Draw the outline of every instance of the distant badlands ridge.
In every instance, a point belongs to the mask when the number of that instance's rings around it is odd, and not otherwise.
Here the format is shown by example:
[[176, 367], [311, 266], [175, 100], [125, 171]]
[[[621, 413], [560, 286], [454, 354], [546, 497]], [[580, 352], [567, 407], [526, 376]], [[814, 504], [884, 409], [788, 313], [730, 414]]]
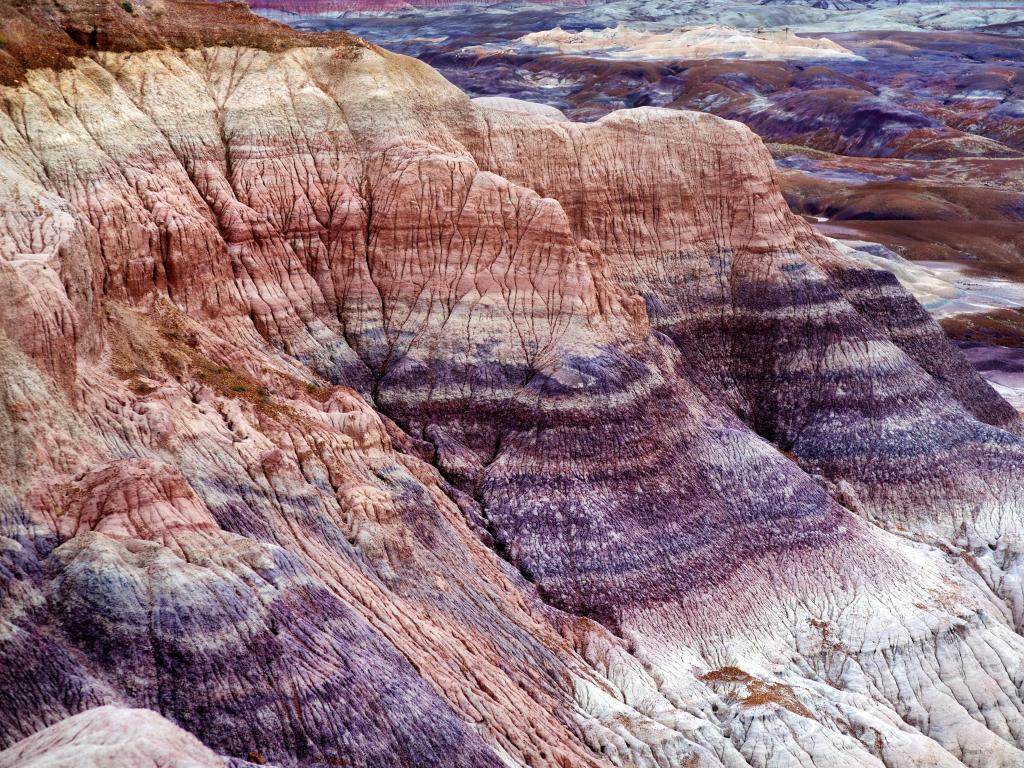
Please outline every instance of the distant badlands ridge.
[[[389, 13], [406, 9], [426, 9], [468, 5], [495, 5], [500, 4], [497, 0], [480, 2], [467, 2], [467, 0], [252, 0], [248, 3], [253, 10], [262, 11], [270, 10], [303, 15], [336, 14], [354, 12], [372, 13], [376, 12]], [[563, 6], [586, 5], [586, 0], [530, 0], [537, 4], [546, 4]]]
[[1024, 12], [1019, 5], [1010, 2], [986, 4], [967, 2], [907, 2], [901, 0], [872, 0], [868, 2], [846, 2], [842, 0], [784, 0], [780, 2], [757, 0], [733, 0], [721, 3], [704, 0], [603, 0], [588, 3], [584, 0], [497, 2], [489, 0], [251, 0], [253, 9], [308, 16], [367, 15], [439, 10], [458, 6], [479, 9], [492, 8], [498, 16], [543, 5], [551, 6], [554, 13], [566, 13], [576, 21], [598, 27], [611, 27], [625, 20], [642, 20], [660, 25], [662, 29], [719, 24], [747, 29], [760, 27], [779, 28], [789, 26], [800, 32], [826, 33], [840, 29], [844, 31], [913, 30], [958, 30], [988, 28], [994, 31], [1010, 31], [1024, 23]]
[[566, 31], [559, 27], [522, 36], [515, 42], [524, 47], [558, 50], [562, 53], [630, 60], [644, 60], [734, 58], [761, 60], [786, 59], [855, 59], [859, 57], [851, 51], [825, 38], [801, 38], [789, 30], [742, 30], [716, 25], [662, 32], [649, 32], [620, 25], [614, 28], [582, 30], [578, 32]]

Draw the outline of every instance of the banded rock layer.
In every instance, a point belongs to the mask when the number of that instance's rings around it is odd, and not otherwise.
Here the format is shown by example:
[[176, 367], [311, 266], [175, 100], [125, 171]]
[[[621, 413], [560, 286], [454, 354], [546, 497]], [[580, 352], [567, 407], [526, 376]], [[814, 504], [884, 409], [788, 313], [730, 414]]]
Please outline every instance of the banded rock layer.
[[0, 129], [0, 362], [0, 604], [0, 765], [60, 758], [67, 744], [140, 708], [156, 711], [122, 754], [160, 756], [178, 742], [199, 763], [282, 765], [1014, 766], [1024, 760], [1021, 424], [891, 276], [842, 255], [785, 209], [767, 152], [746, 128], [705, 115], [642, 108], [575, 125], [554, 111], [502, 100], [473, 103], [426, 66], [353, 41], [273, 51], [236, 46], [93, 53], [57, 70], [38, 67], [4, 90]]

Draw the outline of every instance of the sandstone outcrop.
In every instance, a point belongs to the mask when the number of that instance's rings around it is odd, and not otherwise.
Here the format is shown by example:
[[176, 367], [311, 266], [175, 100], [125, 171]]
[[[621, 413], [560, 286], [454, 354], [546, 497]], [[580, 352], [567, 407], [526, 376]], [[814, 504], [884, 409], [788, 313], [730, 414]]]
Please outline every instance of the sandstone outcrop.
[[[25, 760], [102, 734], [133, 708], [153, 709], [151, 742], [116, 747], [158, 762], [169, 743], [209, 758], [287, 766], [404, 765], [1015, 766], [1024, 758], [1021, 419], [976, 375], [894, 277], [842, 254], [786, 209], [766, 150], [745, 127], [702, 114], [646, 109], [616, 113], [587, 126], [510, 100], [475, 103], [424, 65], [345, 37], [262, 46], [164, 38], [148, 51], [101, 44], [54, 67], [30, 66], [4, 90], [0, 132], [0, 536], [0, 747]], [[269, 40], [278, 27], [252, 19], [252, 35]]]

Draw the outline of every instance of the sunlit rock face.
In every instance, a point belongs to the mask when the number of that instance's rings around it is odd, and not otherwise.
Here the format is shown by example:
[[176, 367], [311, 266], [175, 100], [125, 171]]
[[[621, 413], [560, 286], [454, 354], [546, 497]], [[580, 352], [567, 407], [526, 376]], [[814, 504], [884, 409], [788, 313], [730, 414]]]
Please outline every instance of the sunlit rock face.
[[747, 128], [703, 114], [651, 109], [618, 112], [587, 126], [513, 100], [472, 101], [426, 66], [349, 38], [312, 41], [253, 19], [232, 5], [255, 44], [238, 44], [230, 25], [207, 45], [74, 55], [10, 78], [0, 119], [0, 330], [0, 764], [58, 765], [80, 743], [117, 765], [164, 764], [171, 751], [198, 765], [735, 766], [1016, 766], [1024, 759], [1021, 521], [1024, 454], [1020, 419], [976, 374], [894, 277], [836, 249], [786, 209], [768, 152]]
[[573, 32], [557, 28], [526, 34], [515, 41], [519, 48], [528, 49], [552, 50], [569, 54], [641, 61], [646, 60], [735, 58], [760, 59], [809, 59], [813, 61], [834, 58], [856, 58], [855, 54], [825, 38], [801, 38], [788, 31], [762, 31], [750, 32], [714, 25], [660, 32], [647, 32], [620, 25], [614, 28]]

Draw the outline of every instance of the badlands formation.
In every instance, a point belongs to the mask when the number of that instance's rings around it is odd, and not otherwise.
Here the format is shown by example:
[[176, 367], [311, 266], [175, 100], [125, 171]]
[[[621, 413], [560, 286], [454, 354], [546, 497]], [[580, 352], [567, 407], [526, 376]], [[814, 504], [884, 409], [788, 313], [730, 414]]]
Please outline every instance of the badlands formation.
[[[590, 122], [621, 108], [652, 106], [699, 110], [744, 123], [768, 144], [787, 203], [826, 236], [851, 243], [876, 243], [892, 256], [878, 260], [856, 247], [851, 255], [909, 278], [902, 261], [929, 262], [920, 268], [945, 285], [939, 318], [945, 330], [999, 392], [1021, 407], [1024, 400], [1024, 316], [1019, 302], [978, 300], [973, 283], [1018, 296], [1024, 279], [1024, 45], [1024, 8], [949, 2], [940, 8], [921, 3], [863, 2], [690, 3], [617, 0], [583, 6], [478, 5], [443, 11], [335, 18], [316, 2], [276, 16], [304, 30], [345, 27], [429, 63], [468, 92], [480, 96], [514, 97], [558, 108], [571, 119]], [[821, 35], [849, 53], [840, 56], [815, 47]], [[925, 296], [922, 302], [931, 312], [936, 305]], [[913, 278], [904, 286], [919, 295]]]
[[733, 58], [761, 60], [784, 59], [805, 59], [858, 58], [851, 51], [825, 38], [799, 37], [788, 30], [740, 30], [719, 26], [708, 26], [664, 32], [647, 32], [620, 25], [613, 28], [593, 29], [571, 32], [558, 27], [550, 30], [528, 33], [515, 42], [521, 47], [554, 50], [563, 53], [639, 61], [645, 60]]
[[165, 0], [16, 3], [0, 3], [4, 39], [0, 179], [0, 766], [65, 766], [750, 766], [1007, 767], [1024, 765], [1024, 425], [891, 274], [839, 250], [786, 207], [770, 153], [745, 126], [701, 113], [648, 108], [615, 112], [587, 125], [509, 98], [473, 101], [424, 64], [344, 35], [306, 36], [249, 15], [242, 5]]

